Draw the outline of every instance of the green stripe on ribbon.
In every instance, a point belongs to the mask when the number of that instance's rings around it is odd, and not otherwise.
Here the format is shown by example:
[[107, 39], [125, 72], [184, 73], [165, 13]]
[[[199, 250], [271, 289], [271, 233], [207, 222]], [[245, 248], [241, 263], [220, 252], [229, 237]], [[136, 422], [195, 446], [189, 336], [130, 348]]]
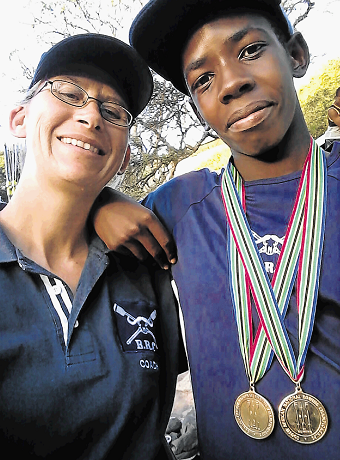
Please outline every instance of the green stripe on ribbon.
[[[228, 249], [230, 265], [230, 282], [240, 347], [247, 375], [251, 383], [257, 382], [270, 366], [273, 351], [285, 371], [294, 382], [302, 378], [305, 359], [312, 333], [316, 307], [321, 254], [323, 243], [326, 207], [326, 163], [324, 153], [312, 139], [311, 147], [304, 166], [292, 214], [290, 218], [284, 243], [271, 284], [253, 238], [245, 213], [245, 197], [243, 181], [235, 167], [230, 162], [223, 175], [221, 189], [228, 222]], [[296, 361], [284, 322], [292, 289], [297, 277], [297, 304], [299, 316], [299, 353]], [[260, 324], [255, 343], [252, 343], [252, 331], [250, 290], [260, 318]]]

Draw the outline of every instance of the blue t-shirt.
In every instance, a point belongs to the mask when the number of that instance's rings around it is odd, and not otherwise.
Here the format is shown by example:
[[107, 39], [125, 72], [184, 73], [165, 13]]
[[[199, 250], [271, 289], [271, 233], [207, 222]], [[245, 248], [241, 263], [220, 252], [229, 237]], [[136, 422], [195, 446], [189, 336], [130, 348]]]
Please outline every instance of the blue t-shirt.
[[[340, 143], [328, 158], [328, 191], [325, 235], [316, 318], [311, 342], [307, 356], [302, 389], [318, 398], [328, 411], [329, 426], [324, 438], [315, 444], [307, 445], [298, 444], [286, 436], [280, 427], [277, 416], [278, 407], [283, 398], [294, 392], [295, 387], [275, 358], [270, 369], [256, 386], [256, 390], [270, 402], [275, 412], [275, 425], [273, 433], [265, 440], [253, 440], [242, 432], [235, 421], [233, 411], [235, 399], [250, 388], [241, 356], [230, 291], [228, 274], [226, 216], [221, 197], [221, 175], [210, 172], [206, 169], [173, 179], [148, 196], [144, 204], [153, 210], [173, 234], [178, 248], [178, 263], [171, 269], [178, 288], [184, 318], [189, 359], [197, 414], [198, 432], [201, 455], [204, 460], [216, 460], [237, 459], [241, 460], [332, 459], [340, 458], [340, 413], [338, 409], [340, 402], [340, 183]], [[301, 173], [297, 172], [281, 177], [245, 183], [247, 217], [268, 274], [272, 275], [280, 252], [295, 198]], [[285, 322], [294, 349], [297, 350], [298, 323], [294, 290]], [[259, 322], [254, 314], [254, 324]]]

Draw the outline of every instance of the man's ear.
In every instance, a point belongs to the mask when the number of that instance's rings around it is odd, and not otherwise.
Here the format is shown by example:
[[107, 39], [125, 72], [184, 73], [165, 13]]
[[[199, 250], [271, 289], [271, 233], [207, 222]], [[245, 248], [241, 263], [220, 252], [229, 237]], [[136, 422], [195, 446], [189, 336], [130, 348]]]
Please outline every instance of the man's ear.
[[204, 119], [198, 110], [193, 100], [192, 100], [190, 96], [188, 99], [188, 102], [192, 109], [199, 121], [202, 126], [204, 127], [205, 131], [209, 131], [210, 129], [210, 127]]
[[14, 109], [10, 112], [9, 121], [9, 126], [11, 134], [18, 138], [26, 138], [26, 107], [24, 106], [19, 106]]
[[124, 174], [125, 171], [129, 163], [131, 154], [131, 149], [130, 145], [128, 145], [126, 150], [125, 157], [121, 166], [117, 174], [120, 175]]
[[310, 61], [310, 56], [308, 46], [304, 38], [300, 32], [295, 32], [287, 43], [288, 52], [289, 52], [292, 64], [292, 70], [294, 78], [300, 78], [305, 75], [309, 65]]

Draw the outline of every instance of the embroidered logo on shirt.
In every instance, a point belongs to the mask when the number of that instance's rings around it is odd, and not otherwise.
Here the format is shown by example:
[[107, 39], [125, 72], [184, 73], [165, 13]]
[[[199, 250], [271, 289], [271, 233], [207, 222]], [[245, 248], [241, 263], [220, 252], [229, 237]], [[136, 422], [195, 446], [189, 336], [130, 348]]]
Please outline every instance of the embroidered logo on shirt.
[[[115, 303], [113, 309], [117, 314], [117, 323], [120, 337], [124, 351], [143, 351], [148, 350], [153, 352], [158, 349], [156, 338], [154, 332], [154, 323], [157, 316], [155, 308], [148, 317], [140, 315], [135, 316], [121, 306]], [[136, 309], [141, 309], [141, 305], [135, 305]]]

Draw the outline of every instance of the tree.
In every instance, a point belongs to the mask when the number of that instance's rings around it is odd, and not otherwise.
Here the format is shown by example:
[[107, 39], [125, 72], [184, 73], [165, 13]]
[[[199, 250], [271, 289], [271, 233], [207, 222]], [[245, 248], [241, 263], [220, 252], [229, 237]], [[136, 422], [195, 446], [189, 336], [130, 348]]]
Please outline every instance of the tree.
[[336, 89], [340, 86], [340, 59], [329, 61], [320, 72], [313, 77], [308, 84], [301, 88], [298, 94], [301, 105], [310, 133], [314, 138], [318, 138], [324, 133], [327, 128], [327, 111], [330, 105], [333, 103]]
[[[172, 177], [176, 166], [178, 162], [194, 153], [207, 138], [218, 138], [214, 133], [206, 131], [202, 128], [188, 104], [186, 96], [175, 90], [171, 84], [155, 76], [155, 91], [149, 105], [138, 120], [131, 133], [132, 158], [124, 180], [120, 189], [132, 196], [139, 198], [155, 188], [166, 180]], [[193, 139], [193, 145], [189, 144], [189, 138]]]
[[[155, 88], [153, 96], [146, 110], [138, 117], [134, 126], [131, 131], [131, 161], [120, 189], [136, 198], [140, 198], [150, 192], [167, 179], [171, 178], [178, 162], [194, 153], [208, 138], [213, 139], [218, 137], [212, 132], [204, 130], [196, 118], [187, 102], [186, 97], [176, 90], [170, 83], [166, 82], [159, 76], [155, 76]], [[32, 5], [33, 21], [32, 26], [36, 32], [38, 40], [42, 40], [51, 45], [63, 38], [79, 33], [94, 32], [104, 33], [122, 38], [123, 33], [128, 27], [134, 17], [147, 0], [113, 0], [108, 4], [107, 0], [42, 0]], [[308, 0], [285, 0], [283, 4], [287, 12], [296, 16], [295, 25], [306, 17], [315, 3]], [[21, 60], [23, 71], [28, 78], [32, 78], [34, 69]]]
[[308, 0], [283, 0], [282, 5], [287, 14], [290, 19], [293, 15], [295, 19], [291, 21], [294, 28], [302, 21], [307, 18], [308, 15], [312, 9], [315, 5], [315, 2]]
[[[206, 132], [200, 125], [186, 101], [185, 97], [159, 76], [155, 76], [155, 90], [150, 105], [137, 119], [135, 124], [131, 131], [131, 146], [132, 152], [130, 165], [120, 189], [138, 199], [172, 176], [177, 163], [197, 150], [207, 137], [215, 138], [215, 134]], [[79, 33], [98, 32], [116, 36], [120, 39], [125, 25], [124, 30], [147, 0], [111, 0], [108, 8], [107, 0], [55, 0], [43, 1], [32, 4], [33, 20], [32, 24], [39, 42], [45, 42], [50, 46], [63, 38]], [[20, 61], [23, 72], [27, 78], [32, 79], [35, 70], [22, 60], [20, 54], [16, 52], [17, 57]]]

